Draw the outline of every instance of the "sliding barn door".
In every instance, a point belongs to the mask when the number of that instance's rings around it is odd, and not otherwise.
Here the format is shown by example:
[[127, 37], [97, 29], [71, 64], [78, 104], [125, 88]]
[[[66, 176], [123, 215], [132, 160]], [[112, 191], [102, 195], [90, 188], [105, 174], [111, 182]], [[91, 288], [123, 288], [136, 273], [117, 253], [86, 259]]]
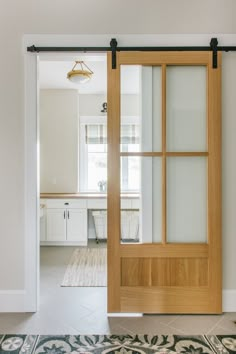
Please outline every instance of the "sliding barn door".
[[[212, 68], [212, 52], [117, 52], [117, 69], [112, 69], [111, 53], [108, 54], [108, 312], [177, 313], [221, 313], [221, 117], [221, 53], [218, 53], [218, 68]], [[124, 198], [127, 192], [132, 199], [131, 205], [127, 205]]]

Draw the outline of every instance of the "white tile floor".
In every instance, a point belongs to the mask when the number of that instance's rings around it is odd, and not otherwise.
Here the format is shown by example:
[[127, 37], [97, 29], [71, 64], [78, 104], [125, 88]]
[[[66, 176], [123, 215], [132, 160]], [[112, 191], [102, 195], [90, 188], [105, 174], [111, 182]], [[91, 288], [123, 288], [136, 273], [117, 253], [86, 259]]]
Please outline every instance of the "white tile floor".
[[106, 308], [106, 288], [78, 288], [60, 287], [66, 267], [73, 252], [74, 247], [41, 247], [41, 300], [40, 309], [37, 313], [31, 314], [26, 313], [20, 314], [0, 314], [0, 333], [51, 334], [110, 334], [108, 333], [121, 334], [128, 333], [133, 334], [137, 333], [160, 334], [236, 334], [236, 313], [229, 313], [221, 315], [146, 315], [142, 317], [107, 317]]

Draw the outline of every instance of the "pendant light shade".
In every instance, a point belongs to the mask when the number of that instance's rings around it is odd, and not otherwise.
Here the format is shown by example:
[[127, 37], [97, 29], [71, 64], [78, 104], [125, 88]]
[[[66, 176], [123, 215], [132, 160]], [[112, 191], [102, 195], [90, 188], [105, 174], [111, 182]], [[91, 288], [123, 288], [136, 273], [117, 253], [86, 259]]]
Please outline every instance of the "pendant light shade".
[[[93, 74], [93, 73], [86, 64], [82, 61], [75, 61], [75, 65], [73, 66], [72, 70], [67, 73], [67, 77], [70, 81], [74, 83], [79, 84], [85, 83], [90, 80]], [[79, 69], [75, 69], [77, 65], [81, 65], [79, 67]]]

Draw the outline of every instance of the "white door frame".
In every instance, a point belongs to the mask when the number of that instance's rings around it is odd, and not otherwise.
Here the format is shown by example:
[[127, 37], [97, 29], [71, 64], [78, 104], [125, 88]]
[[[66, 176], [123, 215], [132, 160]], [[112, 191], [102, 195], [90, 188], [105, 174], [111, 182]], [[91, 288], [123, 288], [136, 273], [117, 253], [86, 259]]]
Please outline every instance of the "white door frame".
[[[23, 40], [24, 70], [25, 108], [24, 130], [25, 134], [25, 163], [24, 167], [25, 171], [25, 201], [24, 205], [25, 213], [25, 236], [24, 240], [25, 248], [25, 277], [24, 305], [18, 311], [27, 312], [36, 312], [39, 307], [39, 249], [40, 245], [39, 228], [39, 205], [40, 201], [39, 188], [39, 131], [38, 127], [39, 123], [38, 116], [38, 62], [39, 56], [48, 54], [27, 53], [27, 47], [32, 45], [39, 46], [57, 46], [64, 47], [68, 46], [87, 47], [91, 46], [98, 47], [108, 47], [112, 37], [118, 39], [118, 46], [208, 46], [210, 41], [211, 37], [217, 37], [221, 45], [230, 45], [236, 41], [236, 35], [207, 34], [201, 35], [111, 35], [24, 35]], [[47, 56], [57, 56], [57, 53], [51, 53]], [[223, 305], [223, 310], [226, 311], [226, 306]]]

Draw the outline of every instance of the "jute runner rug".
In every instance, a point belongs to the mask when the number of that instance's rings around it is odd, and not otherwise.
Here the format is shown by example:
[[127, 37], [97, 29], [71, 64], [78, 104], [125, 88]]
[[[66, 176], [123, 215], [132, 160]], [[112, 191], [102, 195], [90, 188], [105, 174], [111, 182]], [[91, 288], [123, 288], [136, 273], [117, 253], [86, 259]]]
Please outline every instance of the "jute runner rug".
[[68, 287], [103, 287], [107, 286], [107, 252], [106, 248], [79, 248], [74, 251], [72, 256], [63, 279], [61, 286]]

